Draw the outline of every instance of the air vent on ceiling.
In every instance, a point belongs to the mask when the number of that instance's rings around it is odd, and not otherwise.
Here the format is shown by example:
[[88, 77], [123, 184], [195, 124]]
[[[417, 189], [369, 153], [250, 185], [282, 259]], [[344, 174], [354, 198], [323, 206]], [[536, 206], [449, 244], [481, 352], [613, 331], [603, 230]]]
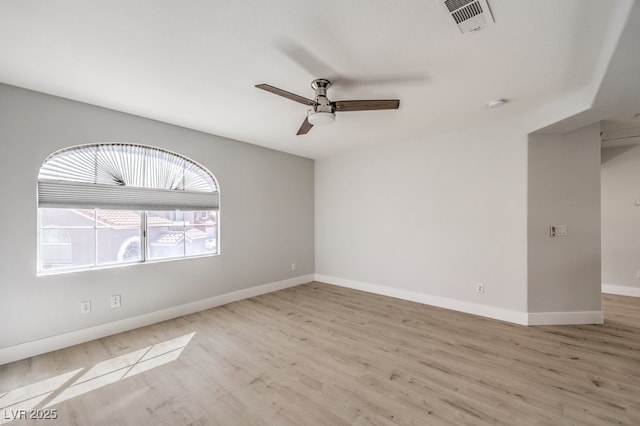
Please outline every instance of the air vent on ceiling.
[[472, 31], [477, 31], [494, 22], [490, 9], [486, 0], [445, 0], [443, 5], [457, 27], [463, 34]]

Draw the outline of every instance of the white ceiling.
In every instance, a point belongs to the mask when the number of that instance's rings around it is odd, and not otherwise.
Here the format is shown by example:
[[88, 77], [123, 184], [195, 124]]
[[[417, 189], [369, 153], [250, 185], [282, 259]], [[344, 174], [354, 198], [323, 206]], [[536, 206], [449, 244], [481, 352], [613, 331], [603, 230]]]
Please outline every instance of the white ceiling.
[[[496, 23], [478, 32], [460, 35], [437, 0], [327, 0], [320, 2], [293, 0], [189, 0], [185, 1], [153, 0], [119, 1], [95, 0], [1, 0], [0, 5], [0, 82], [131, 113], [312, 158], [320, 158], [378, 144], [399, 142], [494, 121], [508, 119], [577, 92], [591, 83], [602, 56], [603, 42], [622, 29], [612, 18], [624, 0], [489, 0]], [[351, 112], [338, 114], [333, 125], [313, 128], [307, 136], [294, 135], [305, 116], [305, 106], [254, 88], [255, 84], [266, 83], [312, 98], [311, 80], [322, 77], [336, 80], [328, 95], [332, 100], [398, 98], [402, 101], [398, 111]], [[503, 109], [489, 110], [483, 104], [498, 97], [511, 100]]]

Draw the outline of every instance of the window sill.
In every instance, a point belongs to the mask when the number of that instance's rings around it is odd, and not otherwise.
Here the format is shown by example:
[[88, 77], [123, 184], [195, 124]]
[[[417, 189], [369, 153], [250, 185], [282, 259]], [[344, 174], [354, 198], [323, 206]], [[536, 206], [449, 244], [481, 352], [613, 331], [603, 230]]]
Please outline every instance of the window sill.
[[216, 253], [206, 254], [186, 257], [180, 257], [157, 259], [136, 262], [113, 264], [94, 266], [85, 268], [71, 269], [62, 269], [64, 268], [49, 270], [38, 270], [36, 276], [38, 277], [58, 275], [83, 272], [128, 267], [140, 265], [161, 263], [177, 261], [183, 261], [193, 259], [197, 259], [220, 256], [220, 252]]

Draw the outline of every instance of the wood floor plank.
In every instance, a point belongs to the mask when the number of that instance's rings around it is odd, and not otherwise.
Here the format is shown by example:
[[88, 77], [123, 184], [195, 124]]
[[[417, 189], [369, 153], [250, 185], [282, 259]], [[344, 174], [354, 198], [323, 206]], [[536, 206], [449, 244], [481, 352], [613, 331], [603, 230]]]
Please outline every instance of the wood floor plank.
[[[462, 313], [319, 283], [311, 283], [233, 303], [36, 357], [0, 366], [0, 425], [12, 408], [56, 409], [58, 418], [46, 422], [52, 425], [120, 424], [125, 425], [398, 425], [640, 425], [640, 299], [603, 294], [604, 325], [524, 327]], [[37, 420], [21, 420], [15, 424], [35, 424]]]

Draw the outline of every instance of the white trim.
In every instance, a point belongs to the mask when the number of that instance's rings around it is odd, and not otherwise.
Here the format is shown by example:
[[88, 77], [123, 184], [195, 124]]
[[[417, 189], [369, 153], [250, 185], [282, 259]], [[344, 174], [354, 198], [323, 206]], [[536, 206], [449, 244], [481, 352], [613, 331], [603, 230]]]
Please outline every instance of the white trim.
[[603, 311], [578, 311], [576, 312], [551, 312], [529, 313], [528, 316], [528, 325], [568, 325], [591, 324], [603, 324]]
[[603, 311], [565, 312], [553, 312], [531, 313], [521, 312], [485, 305], [411, 291], [399, 289], [320, 274], [315, 274], [315, 281], [322, 282], [372, 293], [411, 301], [481, 316], [522, 325], [554, 325], [587, 324], [603, 324]]
[[315, 279], [313, 274], [309, 274], [276, 282], [260, 285], [205, 299], [129, 318], [70, 332], [0, 349], [0, 365], [86, 342], [152, 324], [244, 299], [311, 282]]
[[622, 286], [618, 285], [606, 284], [602, 284], [601, 289], [602, 293], [612, 294], [617, 295], [637, 297], [640, 297], [640, 288], [638, 287]]
[[315, 281], [317, 281], [340, 286], [372, 293], [411, 301], [481, 316], [496, 319], [521, 325], [528, 325], [528, 318], [526, 313], [485, 305], [442, 297], [430, 295], [413, 291], [399, 289], [373, 284], [336, 277], [318, 274], [315, 274]]

